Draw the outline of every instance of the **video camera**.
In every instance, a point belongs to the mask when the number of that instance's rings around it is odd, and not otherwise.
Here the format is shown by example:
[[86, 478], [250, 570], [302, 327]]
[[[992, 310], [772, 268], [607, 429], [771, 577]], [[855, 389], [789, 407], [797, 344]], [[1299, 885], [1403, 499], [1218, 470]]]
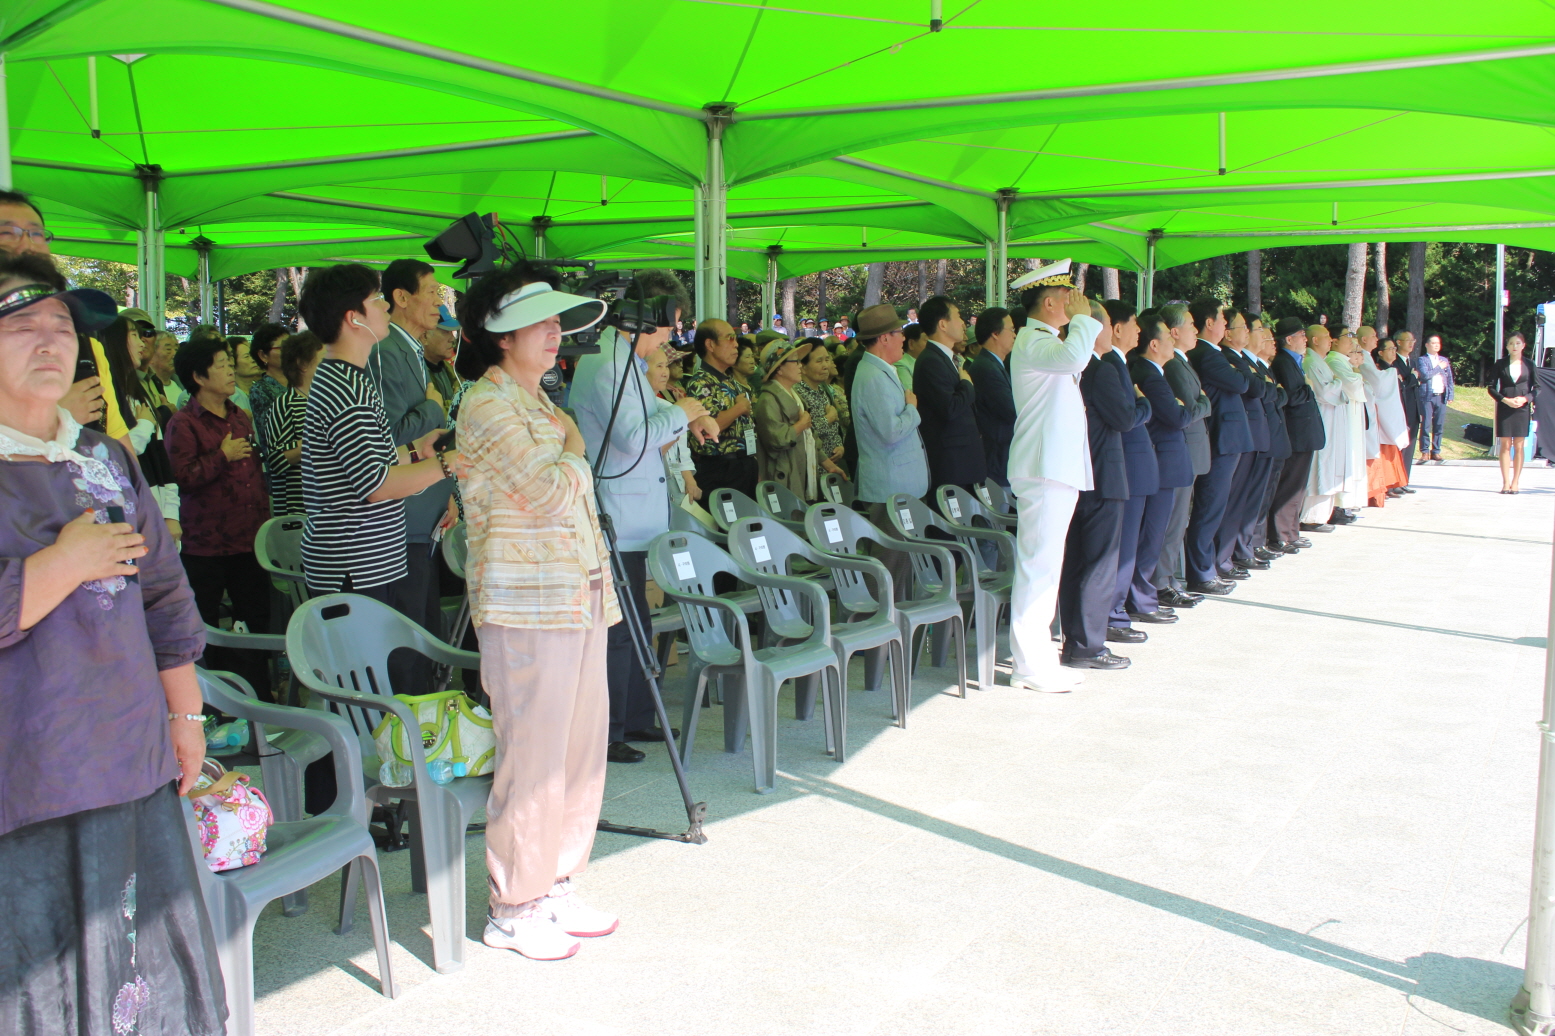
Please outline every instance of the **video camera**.
[[[667, 295], [640, 299], [626, 299], [626, 293], [634, 281], [628, 272], [612, 270], [598, 271], [594, 261], [568, 262], [529, 259], [533, 265], [551, 267], [561, 276], [560, 290], [583, 297], [603, 299], [610, 304], [605, 318], [585, 331], [566, 336], [558, 354], [565, 358], [597, 353], [602, 329], [611, 326], [628, 335], [651, 333], [662, 327], [673, 327], [676, 319], [675, 298]], [[462, 217], [423, 246], [433, 260], [446, 263], [463, 262], [452, 277], [471, 281], [528, 255], [494, 212], [482, 216], [473, 212]]]

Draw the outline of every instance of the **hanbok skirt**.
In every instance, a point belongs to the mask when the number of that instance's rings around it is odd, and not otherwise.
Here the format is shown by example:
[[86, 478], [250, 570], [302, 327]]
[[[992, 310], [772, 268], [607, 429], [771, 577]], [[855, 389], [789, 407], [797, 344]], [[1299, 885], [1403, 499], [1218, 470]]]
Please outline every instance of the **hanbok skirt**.
[[0, 836], [0, 1033], [22, 1036], [196, 1036], [225, 1033], [225, 990], [183, 813], [186, 807], [171, 783], [142, 799], [34, 823]]

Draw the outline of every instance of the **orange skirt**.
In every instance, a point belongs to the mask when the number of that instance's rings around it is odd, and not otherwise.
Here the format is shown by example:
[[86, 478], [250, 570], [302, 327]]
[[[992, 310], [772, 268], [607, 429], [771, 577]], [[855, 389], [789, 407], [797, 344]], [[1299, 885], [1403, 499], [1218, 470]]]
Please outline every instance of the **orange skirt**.
[[1368, 487], [1368, 502], [1370, 506], [1383, 507], [1387, 499], [1387, 490], [1395, 486], [1407, 485], [1407, 476], [1399, 449], [1391, 444], [1381, 444], [1379, 457], [1367, 461]]

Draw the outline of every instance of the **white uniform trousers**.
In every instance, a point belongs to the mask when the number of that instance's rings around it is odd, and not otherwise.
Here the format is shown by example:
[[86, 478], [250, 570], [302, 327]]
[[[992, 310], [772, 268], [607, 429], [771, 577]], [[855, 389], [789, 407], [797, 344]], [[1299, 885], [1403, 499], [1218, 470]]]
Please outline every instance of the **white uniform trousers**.
[[1045, 478], [1011, 478], [1011, 489], [1016, 495], [1018, 517], [1015, 578], [1012, 591], [1010, 636], [1014, 675], [1037, 682], [1050, 681], [1060, 673], [1057, 648], [1051, 636], [1067, 534], [1080, 492], [1074, 487]]

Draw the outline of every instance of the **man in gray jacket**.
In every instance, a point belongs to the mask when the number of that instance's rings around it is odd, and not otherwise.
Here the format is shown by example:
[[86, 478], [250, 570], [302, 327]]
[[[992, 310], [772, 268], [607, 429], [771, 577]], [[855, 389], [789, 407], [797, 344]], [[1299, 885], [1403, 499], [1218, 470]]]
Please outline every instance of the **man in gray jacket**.
[[[439, 321], [440, 288], [432, 265], [416, 259], [397, 259], [382, 274], [381, 291], [390, 308], [389, 334], [373, 348], [366, 370], [381, 394], [394, 445], [408, 445], [447, 424], [440, 394], [430, 383], [421, 340]], [[414, 610], [409, 616], [436, 636], [443, 636], [439, 586], [439, 563], [431, 536], [446, 514], [455, 481], [444, 479], [405, 500], [407, 565], [406, 598]], [[423, 667], [424, 675], [431, 677], [430, 663]]]
[[[1184, 434], [1195, 478], [1209, 471], [1211, 464], [1210, 443], [1206, 425], [1212, 406], [1191, 363], [1180, 349], [1174, 349], [1174, 356], [1163, 366], [1163, 372], [1176, 398], [1184, 402], [1192, 415]], [[1172, 509], [1154, 581], [1159, 591], [1159, 603], [1175, 608], [1196, 606], [1203, 596], [1187, 592], [1184, 582], [1184, 539], [1190, 516], [1193, 485], [1175, 489]]]

